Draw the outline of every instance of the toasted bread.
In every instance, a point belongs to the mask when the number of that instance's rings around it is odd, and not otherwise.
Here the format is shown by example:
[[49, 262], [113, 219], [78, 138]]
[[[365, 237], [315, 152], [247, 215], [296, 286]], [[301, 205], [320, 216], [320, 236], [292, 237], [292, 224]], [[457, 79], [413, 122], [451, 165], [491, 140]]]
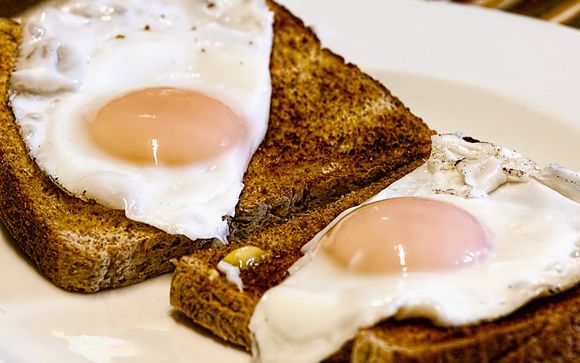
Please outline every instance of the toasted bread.
[[191, 241], [182, 236], [172, 236], [150, 226], [128, 220], [122, 211], [109, 209], [93, 202], [85, 202], [70, 196], [53, 184], [31, 159], [20, 136], [19, 129], [7, 104], [8, 78], [13, 65], [20, 33], [20, 24], [5, 19], [0, 21], [0, 97], [3, 101], [0, 107], [0, 218], [18, 245], [46, 277], [64, 289], [90, 292], [110, 287], [127, 285], [172, 270], [170, 259], [196, 250], [211, 244], [208, 240]]
[[[333, 362], [444, 362], [576, 362], [580, 357], [580, 286], [561, 293], [533, 301], [505, 318], [479, 325], [449, 328], [436, 327], [426, 320], [409, 320], [399, 321], [389, 319], [371, 328], [361, 329], [354, 338], [327, 360]], [[313, 213], [297, 217], [285, 223], [273, 227], [245, 241], [244, 245], [256, 246], [267, 250], [269, 257], [252, 269], [242, 271], [243, 291], [224, 277], [215, 275], [214, 270], [218, 262], [232, 250], [240, 246], [235, 244], [223, 248], [201, 251], [192, 256], [184, 257], [178, 262], [171, 285], [171, 303], [176, 309], [221, 338], [250, 351], [251, 345], [248, 325], [256, 305], [266, 290], [277, 285], [287, 276], [287, 270], [300, 256], [300, 248], [340, 210], [375, 193], [392, 180], [386, 179], [366, 188], [361, 189]]]
[[[170, 296], [171, 304], [180, 312], [219, 337], [247, 350], [252, 347], [248, 326], [255, 307], [266, 290], [279, 284], [288, 274], [287, 269], [301, 256], [299, 248], [331, 221], [340, 212], [367, 199], [422, 163], [419, 159], [409, 160], [405, 163], [399, 163], [399, 168], [365, 187], [354, 190], [330, 203], [297, 215], [285, 222], [267, 228], [239, 242], [222, 248], [202, 251], [180, 259], [173, 277]], [[535, 300], [505, 318], [478, 325], [450, 328], [437, 327], [425, 320], [413, 320], [399, 321], [388, 319], [374, 327], [360, 330], [355, 337], [327, 360], [334, 362], [484, 362], [542, 361], [575, 362], [580, 359], [580, 287], [577, 286], [560, 294]], [[234, 249], [245, 245], [255, 246], [265, 250], [268, 257], [254, 268], [240, 271], [244, 291], [215, 271], [218, 262]], [[278, 25], [290, 22], [302, 27], [300, 22], [282, 9], [275, 7]]]
[[[247, 237], [271, 225], [285, 221], [292, 215], [332, 203], [346, 193], [366, 186], [410, 163], [429, 156], [431, 130], [380, 84], [361, 72], [353, 65], [346, 65], [341, 58], [321, 48], [314, 34], [282, 8], [269, 1], [276, 15], [275, 35], [271, 63], [272, 95], [269, 128], [264, 140], [252, 159], [244, 179], [245, 188], [240, 198], [235, 217], [231, 222], [231, 241]], [[15, 241], [46, 277], [64, 289], [88, 292], [131, 284], [173, 269], [170, 260], [209, 246], [210, 240], [191, 241], [183, 236], [169, 235], [153, 227], [126, 219], [122, 211], [109, 209], [94, 202], [86, 202], [68, 195], [51, 182], [29, 157], [7, 102], [9, 72], [13, 68], [20, 31], [19, 24], [3, 19], [0, 23], [0, 96], [3, 100], [0, 111], [0, 217]]]

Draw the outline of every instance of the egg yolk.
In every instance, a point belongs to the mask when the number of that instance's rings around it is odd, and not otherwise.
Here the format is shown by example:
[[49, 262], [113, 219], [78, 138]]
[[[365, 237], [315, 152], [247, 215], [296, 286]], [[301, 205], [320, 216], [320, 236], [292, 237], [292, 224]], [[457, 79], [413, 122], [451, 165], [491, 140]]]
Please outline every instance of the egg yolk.
[[491, 249], [491, 242], [484, 228], [471, 214], [449, 203], [419, 197], [401, 197], [379, 201], [362, 206], [345, 216], [322, 237], [321, 246], [324, 252], [343, 268], [354, 272], [378, 274], [451, 270], [473, 262], [487, 255]]
[[246, 123], [227, 106], [215, 99], [196, 91], [172, 88], [149, 88], [129, 93], [111, 101], [102, 107], [88, 123], [89, 134], [96, 145], [109, 154], [133, 163], [144, 164], [178, 166], [211, 160], [242, 140], [246, 134]]

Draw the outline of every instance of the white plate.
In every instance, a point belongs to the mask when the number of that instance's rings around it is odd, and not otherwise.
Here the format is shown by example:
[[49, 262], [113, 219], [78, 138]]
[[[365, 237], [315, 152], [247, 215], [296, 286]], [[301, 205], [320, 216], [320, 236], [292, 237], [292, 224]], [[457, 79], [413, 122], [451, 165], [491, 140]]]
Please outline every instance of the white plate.
[[[580, 169], [580, 103], [577, 98], [580, 93], [580, 32], [560, 26], [497, 12], [437, 2], [369, 0], [288, 0], [283, 3], [314, 27], [325, 44], [380, 79], [414, 111], [433, 127], [443, 131], [462, 130], [475, 137], [492, 140], [513, 147], [542, 163], [557, 161], [575, 169]], [[249, 356], [233, 348], [223, 345], [189, 324], [172, 318], [168, 298], [170, 275], [164, 276], [130, 287], [89, 295], [72, 294], [59, 290], [39, 275], [4, 233], [0, 241], [0, 361], [13, 362], [173, 362], [248, 362]]]

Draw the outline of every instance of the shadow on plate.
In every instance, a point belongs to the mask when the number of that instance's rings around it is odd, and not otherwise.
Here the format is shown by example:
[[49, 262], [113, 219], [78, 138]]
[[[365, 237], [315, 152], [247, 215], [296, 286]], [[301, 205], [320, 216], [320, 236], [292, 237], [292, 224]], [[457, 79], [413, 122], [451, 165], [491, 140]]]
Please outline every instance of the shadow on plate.
[[169, 313], [170, 317], [179, 325], [191, 329], [195, 333], [209, 339], [225, 348], [233, 349], [242, 352], [246, 353], [246, 351], [239, 347], [224, 341], [215, 336], [211, 331], [196, 324], [184, 314], [176, 310], [172, 309]]

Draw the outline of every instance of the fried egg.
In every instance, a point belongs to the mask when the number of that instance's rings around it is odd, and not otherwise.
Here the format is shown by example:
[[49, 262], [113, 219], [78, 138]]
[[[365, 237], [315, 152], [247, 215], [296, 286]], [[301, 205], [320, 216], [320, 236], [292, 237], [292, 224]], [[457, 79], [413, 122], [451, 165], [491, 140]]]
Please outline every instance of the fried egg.
[[290, 276], [279, 285], [266, 292], [257, 305], [249, 326], [254, 342], [254, 357], [263, 362], [284, 362], [291, 356], [293, 362], [317, 362], [335, 352], [361, 328], [372, 326], [384, 319], [425, 318], [440, 326], [460, 326], [493, 320], [511, 313], [531, 299], [574, 286], [580, 281], [580, 173], [555, 165], [541, 170], [531, 161], [517, 153], [502, 147], [455, 135], [434, 136], [431, 156], [425, 164], [396, 182], [360, 206], [345, 211], [303, 247], [304, 255], [290, 268]]
[[269, 62], [273, 32], [273, 16], [262, 0], [162, 0], [142, 1], [99, 0], [59, 2], [39, 9], [23, 17], [23, 36], [19, 58], [11, 79], [11, 105], [30, 153], [42, 170], [67, 192], [82, 199], [92, 199], [113, 209], [124, 209], [128, 218], [149, 224], [172, 234], [183, 234], [190, 238], [216, 238], [225, 241], [229, 230], [224, 216], [232, 216], [243, 186], [242, 178], [251, 157], [263, 138], [267, 128], [271, 93]]

